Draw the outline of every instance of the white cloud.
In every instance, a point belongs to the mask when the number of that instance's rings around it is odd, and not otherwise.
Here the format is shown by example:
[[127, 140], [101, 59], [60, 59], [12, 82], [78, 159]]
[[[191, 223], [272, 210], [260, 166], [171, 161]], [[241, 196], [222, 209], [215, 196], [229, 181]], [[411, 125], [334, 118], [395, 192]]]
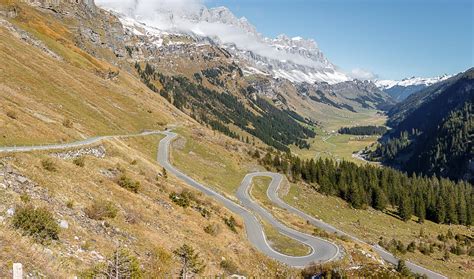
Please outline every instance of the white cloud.
[[377, 78], [377, 75], [370, 71], [363, 69], [359, 68], [355, 68], [349, 73], [347, 74], [351, 77], [355, 79], [364, 80], [373, 80]]
[[194, 11], [198, 10], [203, 6], [203, 2], [200, 0], [95, 0], [97, 5], [113, 9], [113, 10], [118, 11], [127, 15], [139, 15], [146, 18], [153, 18], [157, 11], [167, 11], [175, 13], [181, 13], [185, 11]]

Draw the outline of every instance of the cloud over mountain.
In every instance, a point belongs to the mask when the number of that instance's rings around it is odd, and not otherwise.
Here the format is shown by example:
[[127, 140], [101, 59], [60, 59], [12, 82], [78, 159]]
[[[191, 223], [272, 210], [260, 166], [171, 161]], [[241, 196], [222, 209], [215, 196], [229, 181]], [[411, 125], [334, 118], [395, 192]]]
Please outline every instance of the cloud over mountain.
[[[265, 38], [258, 34], [255, 28], [244, 18], [237, 18], [226, 8], [221, 7], [219, 8], [207, 9], [203, 1], [199, 0], [95, 0], [98, 5], [115, 11], [160, 29], [170, 31], [191, 32], [197, 35], [213, 38], [223, 44], [230, 45], [235, 45], [238, 49], [250, 51], [260, 56], [279, 61], [290, 61], [296, 64], [317, 69], [331, 67], [327, 62], [309, 58], [303, 55], [274, 47], [270, 39]], [[314, 41], [310, 40], [315, 46], [309, 46], [318, 51], [317, 45]]]

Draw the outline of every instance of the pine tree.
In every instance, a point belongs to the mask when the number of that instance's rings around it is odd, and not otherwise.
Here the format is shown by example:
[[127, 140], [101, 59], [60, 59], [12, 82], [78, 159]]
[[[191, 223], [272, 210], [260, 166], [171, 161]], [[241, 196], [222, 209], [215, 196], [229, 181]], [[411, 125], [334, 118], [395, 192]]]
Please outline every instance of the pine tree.
[[189, 273], [194, 274], [199, 274], [204, 270], [205, 266], [199, 258], [199, 254], [194, 251], [194, 248], [184, 243], [181, 247], [174, 251], [174, 254], [180, 258], [182, 262], [182, 265], [180, 277], [186, 279]]
[[437, 223], [444, 223], [445, 221], [446, 213], [445, 204], [443, 199], [441, 196], [437, 199], [436, 204], [435, 218]]
[[401, 219], [406, 222], [406, 221], [410, 220], [412, 213], [413, 212], [411, 203], [408, 195], [404, 194], [402, 194], [399, 200], [398, 207], [398, 214]]
[[388, 201], [388, 200], [384, 192], [379, 188], [375, 188], [374, 193], [373, 203], [373, 207], [378, 210], [382, 211], [387, 207]]

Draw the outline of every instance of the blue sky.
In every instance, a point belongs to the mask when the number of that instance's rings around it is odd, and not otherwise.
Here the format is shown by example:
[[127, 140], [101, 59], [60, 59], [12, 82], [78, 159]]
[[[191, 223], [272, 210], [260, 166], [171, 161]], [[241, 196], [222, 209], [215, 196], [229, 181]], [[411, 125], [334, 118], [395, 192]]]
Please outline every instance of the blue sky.
[[244, 16], [252, 22], [263, 35], [273, 37], [281, 33], [315, 39], [329, 60], [347, 71], [358, 68], [373, 72], [383, 79], [399, 79], [412, 76], [430, 77], [446, 73], [454, 74], [474, 66], [474, 36], [473, 32], [474, 10], [473, 0], [205, 0], [207, 7], [224, 6], [229, 8], [238, 16]]

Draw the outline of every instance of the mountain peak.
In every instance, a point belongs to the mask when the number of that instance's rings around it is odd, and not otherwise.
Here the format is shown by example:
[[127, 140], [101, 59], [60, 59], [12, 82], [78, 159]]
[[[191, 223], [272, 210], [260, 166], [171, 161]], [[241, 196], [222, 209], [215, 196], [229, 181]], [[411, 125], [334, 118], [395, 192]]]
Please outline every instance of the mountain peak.
[[[317, 81], [325, 81], [331, 83], [351, 80], [327, 59], [320, 50], [315, 40], [298, 37], [291, 38], [285, 34], [280, 35], [273, 39], [262, 36], [252, 24], [244, 17], [239, 18], [233, 14], [231, 10], [225, 7], [208, 8], [202, 5], [196, 9], [187, 9], [185, 15], [165, 6], [158, 6], [154, 9], [150, 8], [142, 13], [138, 10], [127, 13], [128, 17], [142, 22], [159, 30], [176, 32], [186, 34], [192, 33], [198, 37], [209, 38], [221, 47], [226, 49], [235, 57], [241, 60], [248, 66], [261, 72], [272, 74], [276, 78], [283, 78], [295, 82], [306, 82], [313, 83]], [[114, 10], [114, 7], [103, 4], [107, 8]]]

